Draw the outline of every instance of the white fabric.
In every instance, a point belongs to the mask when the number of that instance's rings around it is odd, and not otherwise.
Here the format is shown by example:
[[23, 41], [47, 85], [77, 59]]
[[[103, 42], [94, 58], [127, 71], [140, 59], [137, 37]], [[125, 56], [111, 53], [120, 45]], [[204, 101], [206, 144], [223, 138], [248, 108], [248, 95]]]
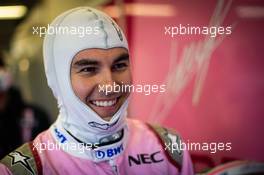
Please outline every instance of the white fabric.
[[113, 134], [126, 126], [126, 122], [125, 121], [126, 111], [128, 104], [128, 99], [125, 102], [115, 114], [110, 121], [104, 121], [101, 117], [85, 104], [75, 95], [71, 85], [70, 74], [70, 67], [73, 57], [80, 51], [91, 48], [98, 48], [105, 49], [117, 47], [128, 48], [127, 40], [121, 30], [113, 20], [105, 14], [95, 9], [88, 7], [80, 7], [65, 12], [59, 16], [51, 23], [49, 27], [70, 27], [71, 29], [74, 27], [91, 27], [95, 29], [100, 29], [92, 34], [87, 34], [82, 37], [79, 35], [66, 33], [56, 33], [46, 34], [44, 41], [43, 48], [45, 70], [49, 87], [52, 89], [54, 95], [57, 99], [58, 103], [60, 120], [59, 120], [64, 128], [81, 141], [89, 143], [97, 143], [99, 139], [107, 135]]
[[[86, 145], [82, 143], [79, 142], [70, 135], [61, 125], [62, 124], [60, 121], [60, 115], [58, 119], [49, 129], [53, 137], [56, 141], [56, 144], [53, 149], [57, 149], [58, 150], [60, 149], [76, 157], [87, 159], [91, 160], [95, 162], [99, 162], [107, 160], [114, 159], [120, 155], [124, 153], [124, 151], [127, 146], [128, 132], [128, 128], [127, 126], [123, 128], [124, 134], [122, 139], [121, 140], [114, 143], [98, 147], [97, 146], [93, 149], [92, 150], [91, 144]], [[110, 151], [110, 154], [107, 153]]]

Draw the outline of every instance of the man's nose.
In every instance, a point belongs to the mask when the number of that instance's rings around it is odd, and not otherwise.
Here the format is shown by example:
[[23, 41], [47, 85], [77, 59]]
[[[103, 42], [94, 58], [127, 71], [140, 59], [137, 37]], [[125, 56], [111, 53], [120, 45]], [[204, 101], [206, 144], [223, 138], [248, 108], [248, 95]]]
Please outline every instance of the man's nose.
[[107, 69], [106, 69], [102, 72], [102, 76], [100, 84], [103, 85], [113, 85], [114, 84], [114, 80], [113, 75], [111, 70]]
[[109, 95], [113, 93], [114, 93], [114, 87], [115, 83], [112, 72], [110, 71], [112, 70], [107, 70], [109, 69], [105, 70], [104, 70], [101, 75], [102, 77], [101, 76], [101, 81], [99, 83], [100, 88], [99, 91], [101, 88], [101, 92], [102, 92], [107, 95]]

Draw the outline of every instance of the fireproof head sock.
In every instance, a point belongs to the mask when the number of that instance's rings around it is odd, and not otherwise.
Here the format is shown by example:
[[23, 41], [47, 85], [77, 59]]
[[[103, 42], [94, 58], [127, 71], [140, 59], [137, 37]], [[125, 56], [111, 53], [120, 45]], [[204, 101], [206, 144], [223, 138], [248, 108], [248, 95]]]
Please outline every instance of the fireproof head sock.
[[45, 70], [48, 84], [57, 100], [59, 109], [59, 119], [63, 127], [76, 137], [85, 142], [96, 142], [101, 137], [115, 132], [124, 127], [126, 111], [128, 104], [128, 99], [115, 114], [110, 121], [105, 121], [96, 113], [79, 99], [75, 94], [71, 86], [70, 71], [71, 63], [74, 56], [79, 52], [85, 49], [95, 48], [104, 49], [119, 47], [128, 49], [128, 46], [126, 38], [117, 24], [107, 15], [95, 9], [88, 7], [80, 7], [65, 12], [57, 17], [48, 27], [44, 40], [43, 49]]

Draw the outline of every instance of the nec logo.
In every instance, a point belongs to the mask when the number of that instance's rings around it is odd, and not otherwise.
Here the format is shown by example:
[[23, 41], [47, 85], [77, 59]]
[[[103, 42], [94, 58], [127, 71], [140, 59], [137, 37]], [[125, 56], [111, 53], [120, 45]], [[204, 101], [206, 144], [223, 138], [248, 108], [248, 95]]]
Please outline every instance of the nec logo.
[[108, 149], [105, 151], [100, 150], [96, 151], [95, 156], [96, 154], [96, 158], [101, 159], [106, 158], [104, 157], [110, 158], [116, 155], [121, 153], [123, 150], [123, 144], [121, 144], [121, 145], [115, 148], [112, 148]]
[[63, 143], [67, 140], [65, 136], [59, 132], [57, 128], [54, 129], [56, 135], [60, 141], [62, 143]]
[[151, 154], [138, 154], [136, 158], [132, 156], [128, 156], [129, 166], [132, 166], [133, 164], [137, 165], [144, 164], [148, 164], [161, 162], [165, 159], [159, 158], [161, 157], [157, 155], [160, 154], [160, 151], [156, 151], [158, 152], [155, 152]]

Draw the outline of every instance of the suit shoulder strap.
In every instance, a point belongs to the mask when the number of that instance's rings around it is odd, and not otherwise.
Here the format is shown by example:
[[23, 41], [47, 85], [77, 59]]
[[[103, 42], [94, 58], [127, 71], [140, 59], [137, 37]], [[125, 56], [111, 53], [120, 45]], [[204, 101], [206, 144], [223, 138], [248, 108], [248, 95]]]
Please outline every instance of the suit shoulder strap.
[[33, 145], [32, 142], [30, 142], [24, 144], [15, 150], [10, 153], [6, 156], [0, 161], [2, 164], [6, 165], [13, 174], [14, 175], [42, 175], [42, 167], [41, 163], [40, 158], [36, 149], [33, 149]]
[[181, 141], [181, 138], [178, 133], [171, 129], [166, 128], [158, 125], [148, 124], [147, 124], [149, 128], [153, 131], [158, 138], [161, 144], [164, 148], [166, 155], [172, 164], [173, 164], [178, 168], [181, 170], [183, 159], [183, 151], [176, 146], [174, 145], [180, 145]]

